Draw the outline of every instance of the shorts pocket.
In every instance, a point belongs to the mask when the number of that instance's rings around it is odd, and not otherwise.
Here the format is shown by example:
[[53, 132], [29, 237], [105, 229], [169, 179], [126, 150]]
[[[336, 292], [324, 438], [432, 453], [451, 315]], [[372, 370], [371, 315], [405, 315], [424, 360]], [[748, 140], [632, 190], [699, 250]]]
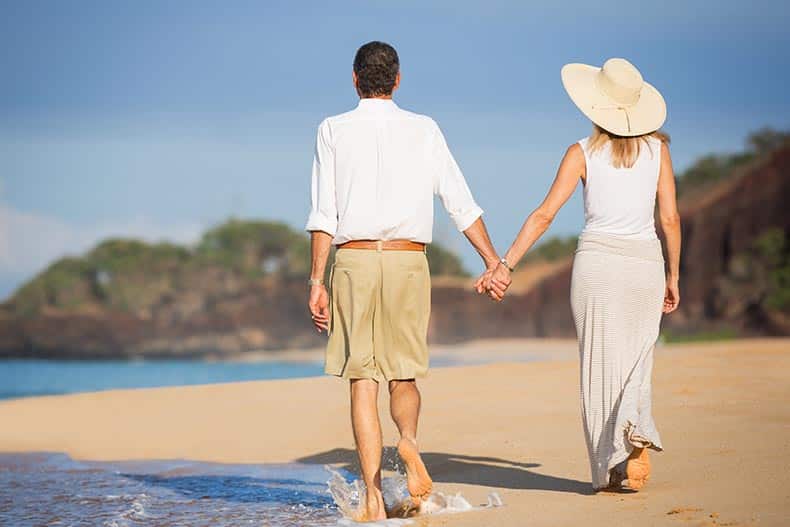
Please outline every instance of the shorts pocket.
[[334, 276], [336, 264], [332, 264], [330, 268], [329, 281], [329, 308], [330, 318], [329, 325], [328, 336], [332, 335], [334, 331], [336, 315], [335, 317], [335, 307], [336, 303], [335, 296], [335, 291]]

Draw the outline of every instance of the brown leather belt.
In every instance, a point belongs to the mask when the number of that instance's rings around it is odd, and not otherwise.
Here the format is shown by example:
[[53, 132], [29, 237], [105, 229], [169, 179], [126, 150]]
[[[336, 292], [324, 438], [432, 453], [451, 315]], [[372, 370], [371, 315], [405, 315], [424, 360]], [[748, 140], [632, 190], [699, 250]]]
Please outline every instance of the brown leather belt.
[[359, 249], [385, 251], [417, 251], [424, 252], [426, 246], [422, 243], [405, 240], [354, 240], [336, 246], [339, 249]]

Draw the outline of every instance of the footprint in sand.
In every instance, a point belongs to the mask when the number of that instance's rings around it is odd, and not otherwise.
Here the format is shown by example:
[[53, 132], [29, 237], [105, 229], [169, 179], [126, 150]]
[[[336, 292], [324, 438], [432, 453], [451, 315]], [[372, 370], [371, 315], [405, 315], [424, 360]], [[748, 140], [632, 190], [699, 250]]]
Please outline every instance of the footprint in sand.
[[722, 521], [718, 512], [705, 513], [702, 508], [688, 507], [679, 507], [671, 510], [666, 513], [668, 516], [672, 516], [679, 520], [687, 522], [694, 522], [694, 525], [701, 527], [739, 527], [745, 525], [736, 521]]

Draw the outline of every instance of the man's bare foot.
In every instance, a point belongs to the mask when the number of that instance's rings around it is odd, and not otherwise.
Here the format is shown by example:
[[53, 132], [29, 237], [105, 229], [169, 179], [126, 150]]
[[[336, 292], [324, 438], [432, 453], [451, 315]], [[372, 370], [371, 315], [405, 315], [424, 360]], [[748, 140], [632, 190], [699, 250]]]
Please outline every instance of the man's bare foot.
[[397, 448], [399, 454], [405, 465], [407, 478], [407, 487], [413, 502], [417, 505], [432, 492], [432, 481], [424, 464], [419, 453], [416, 442], [406, 438], [402, 438], [399, 442]]
[[364, 509], [360, 508], [359, 514], [354, 520], [358, 522], [371, 522], [386, 519], [385, 507], [381, 492], [376, 489], [372, 492], [368, 491], [368, 493]]
[[641, 489], [649, 479], [651, 467], [647, 448], [635, 448], [627, 460], [626, 471], [629, 487], [636, 490]]

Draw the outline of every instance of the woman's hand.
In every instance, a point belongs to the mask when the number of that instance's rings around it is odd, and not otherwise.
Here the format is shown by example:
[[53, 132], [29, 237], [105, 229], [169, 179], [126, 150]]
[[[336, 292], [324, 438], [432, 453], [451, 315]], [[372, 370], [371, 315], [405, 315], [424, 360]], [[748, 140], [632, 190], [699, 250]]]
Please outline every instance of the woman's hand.
[[[495, 270], [499, 264], [498, 259], [497, 261], [493, 261], [487, 264], [487, 268], [486, 269], [475, 282], [474, 287], [478, 294], [488, 293], [488, 291], [490, 280]], [[497, 299], [489, 293], [489, 296], [491, 296], [492, 300], [497, 300]]]
[[506, 291], [512, 281], [509, 270], [497, 262], [485, 270], [475, 282], [475, 290], [480, 294], [487, 293], [491, 299], [498, 302], [503, 299]]
[[665, 295], [663, 306], [663, 313], [668, 314], [676, 310], [680, 301], [679, 287], [677, 278], [668, 277], [667, 279]]
[[486, 287], [493, 300], [500, 301], [504, 298], [506, 291], [512, 282], [511, 273], [501, 262], [494, 270], [490, 278], [489, 279]]
[[329, 308], [329, 296], [325, 285], [313, 285], [311, 287], [308, 305], [312, 318], [314, 324], [318, 332], [325, 331], [329, 332], [329, 323], [330, 319]]
[[477, 279], [474, 284], [474, 288], [479, 295], [487, 291], [487, 285], [493, 272], [493, 268], [489, 268], [484, 271]]

